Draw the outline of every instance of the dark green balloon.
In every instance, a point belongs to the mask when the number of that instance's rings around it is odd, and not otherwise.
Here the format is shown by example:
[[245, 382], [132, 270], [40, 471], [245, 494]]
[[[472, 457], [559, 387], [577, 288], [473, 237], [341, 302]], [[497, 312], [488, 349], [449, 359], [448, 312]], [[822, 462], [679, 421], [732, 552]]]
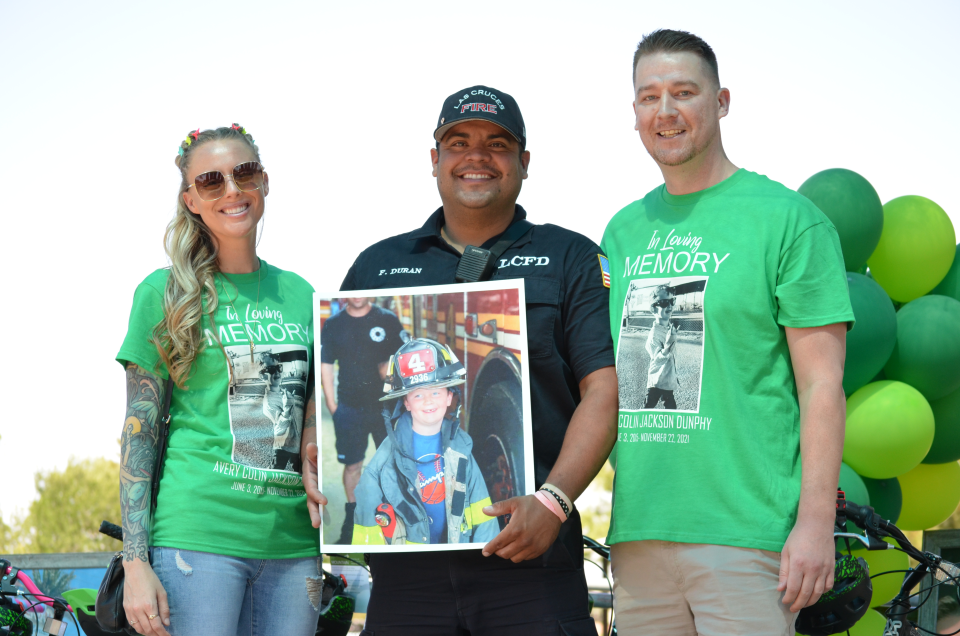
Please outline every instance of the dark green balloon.
[[956, 255], [950, 269], [945, 277], [930, 293], [932, 295], [939, 295], [948, 296], [960, 301], [960, 245], [958, 245]]
[[857, 271], [865, 264], [879, 243], [883, 227], [883, 205], [875, 189], [864, 177], [850, 170], [836, 168], [822, 171], [807, 179], [797, 191], [812, 201], [831, 221], [837, 229], [847, 271]]
[[913, 386], [929, 401], [937, 400], [960, 388], [960, 301], [946, 296], [931, 295], [921, 297], [904, 305], [897, 313], [897, 342], [884, 370], [888, 379], [900, 381]]
[[897, 334], [897, 314], [891, 300], [884, 290], [873, 280], [864, 275], [848, 272], [847, 278], [851, 302], [856, 321], [854, 328], [847, 333], [846, 339], [847, 347], [843, 386], [845, 392], [848, 396], [871, 381], [882, 370], [895, 346]]
[[935, 433], [933, 442], [930, 450], [922, 463], [937, 464], [960, 460], [960, 389], [952, 393], [938, 400], [932, 401], [930, 405], [934, 415], [935, 423]]
[[[842, 463], [839, 478], [839, 488], [844, 491], [846, 499], [859, 505], [871, 505], [869, 492], [865, 486], [864, 479], [845, 463]], [[846, 527], [846, 531], [851, 532], [857, 532], [857, 529], [853, 523], [848, 521]], [[837, 539], [837, 550], [841, 551], [845, 551], [845, 544], [842, 539]]]
[[902, 506], [902, 493], [898, 478], [893, 478], [880, 480], [861, 477], [870, 497], [870, 504], [882, 518], [895, 523], [899, 517]]

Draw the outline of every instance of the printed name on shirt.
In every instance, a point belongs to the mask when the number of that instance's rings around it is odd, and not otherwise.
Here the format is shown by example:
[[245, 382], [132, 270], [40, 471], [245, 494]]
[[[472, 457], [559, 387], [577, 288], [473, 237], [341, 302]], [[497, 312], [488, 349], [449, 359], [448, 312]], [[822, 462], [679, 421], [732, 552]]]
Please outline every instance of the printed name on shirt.
[[499, 267], [502, 268], [513, 266], [526, 266], [530, 265], [537, 266], [547, 266], [550, 262], [549, 257], [525, 256], [521, 256], [517, 255], [510, 259], [500, 259]]
[[423, 268], [394, 268], [389, 270], [385, 269], [379, 270], [378, 276], [390, 275], [399, 274], [418, 274], [422, 273]]
[[699, 252], [703, 237], [695, 236], [690, 232], [685, 236], [676, 234], [672, 228], [666, 237], [658, 236], [659, 230], [655, 230], [647, 247], [650, 252], [638, 255], [634, 258], [627, 256], [622, 277], [653, 274], [694, 272], [698, 267], [703, 274], [710, 273], [708, 267], [712, 268], [712, 273], [718, 273], [721, 264], [729, 257], [730, 252], [722, 255], [712, 252]]
[[[696, 441], [698, 434], [693, 431], [710, 432], [713, 418], [698, 416], [689, 416], [666, 414], [644, 414], [640, 415], [620, 413], [618, 420], [618, 442], [627, 443], [649, 442], [675, 444], [688, 444]], [[687, 433], [653, 432], [633, 432], [628, 429], [642, 429], [643, 428], [672, 429], [691, 431]]]

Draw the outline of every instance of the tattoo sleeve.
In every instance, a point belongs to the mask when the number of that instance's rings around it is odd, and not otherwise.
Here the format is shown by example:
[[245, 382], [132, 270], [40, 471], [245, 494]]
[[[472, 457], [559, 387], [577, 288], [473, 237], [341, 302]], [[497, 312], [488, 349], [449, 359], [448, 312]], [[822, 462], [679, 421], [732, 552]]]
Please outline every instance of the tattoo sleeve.
[[147, 551], [149, 534], [151, 487], [153, 483], [158, 444], [160, 410], [163, 400], [163, 382], [155, 375], [132, 363], [128, 363], [126, 370], [127, 400], [126, 414], [121, 439], [120, 488], [124, 560], [130, 561], [137, 560], [148, 561]]

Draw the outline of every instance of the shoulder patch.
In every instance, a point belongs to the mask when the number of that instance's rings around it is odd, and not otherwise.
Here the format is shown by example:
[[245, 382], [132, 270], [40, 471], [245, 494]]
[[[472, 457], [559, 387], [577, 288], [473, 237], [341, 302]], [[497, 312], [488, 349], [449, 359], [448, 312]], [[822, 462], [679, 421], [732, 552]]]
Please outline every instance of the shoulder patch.
[[611, 275], [609, 262], [606, 256], [598, 254], [598, 257], [601, 269], [602, 279], [603, 285], [608, 288], [612, 287], [611, 286]]

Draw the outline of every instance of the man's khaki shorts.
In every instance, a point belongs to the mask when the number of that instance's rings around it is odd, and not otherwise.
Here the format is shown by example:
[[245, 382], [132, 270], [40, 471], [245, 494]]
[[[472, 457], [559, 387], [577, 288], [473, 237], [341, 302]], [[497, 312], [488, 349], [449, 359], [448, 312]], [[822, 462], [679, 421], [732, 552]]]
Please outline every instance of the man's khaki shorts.
[[705, 544], [690, 544], [653, 540], [615, 543], [611, 554], [614, 583], [614, 606], [617, 629], [622, 636], [736, 636], [794, 636], [796, 615], [781, 603], [782, 593], [776, 590], [779, 578], [780, 554], [772, 551]]

